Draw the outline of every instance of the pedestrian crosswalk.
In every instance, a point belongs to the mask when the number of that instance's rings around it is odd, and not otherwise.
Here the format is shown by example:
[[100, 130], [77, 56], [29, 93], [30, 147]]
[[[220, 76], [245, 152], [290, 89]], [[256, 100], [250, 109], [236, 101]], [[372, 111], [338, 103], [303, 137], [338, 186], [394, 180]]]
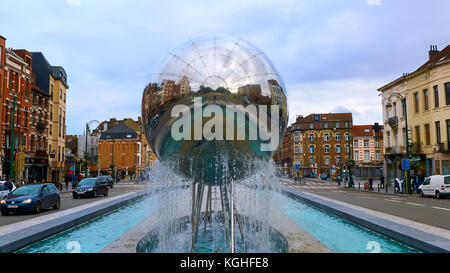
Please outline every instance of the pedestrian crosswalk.
[[332, 185], [325, 183], [307, 181], [306, 183], [302, 184], [295, 184], [290, 181], [282, 180], [280, 180], [281, 184], [292, 189], [303, 190], [336, 190], [340, 188], [336, 185]]

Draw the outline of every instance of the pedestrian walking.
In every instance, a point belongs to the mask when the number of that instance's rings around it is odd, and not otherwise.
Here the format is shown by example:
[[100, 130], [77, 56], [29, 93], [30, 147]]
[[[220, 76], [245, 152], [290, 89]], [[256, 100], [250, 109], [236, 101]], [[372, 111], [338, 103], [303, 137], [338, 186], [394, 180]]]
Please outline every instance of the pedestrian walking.
[[373, 178], [371, 177], [370, 176], [368, 181], [369, 183], [369, 191], [372, 191], [373, 189]]
[[384, 178], [383, 174], [381, 174], [380, 179], [380, 188], [383, 189], [384, 189]]
[[8, 178], [7, 182], [5, 182], [5, 185], [7, 189], [8, 189], [11, 194], [14, 187], [14, 185], [11, 178]]
[[65, 179], [66, 191], [68, 191], [69, 183], [69, 182], [71, 179], [73, 184], [74, 177], [72, 174], [70, 177], [68, 176], [67, 175]]

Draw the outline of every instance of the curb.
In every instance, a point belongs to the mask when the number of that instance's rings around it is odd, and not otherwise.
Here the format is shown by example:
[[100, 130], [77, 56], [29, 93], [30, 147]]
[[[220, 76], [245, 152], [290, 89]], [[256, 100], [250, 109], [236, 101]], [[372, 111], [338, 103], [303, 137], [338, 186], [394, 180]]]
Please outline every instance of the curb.
[[339, 204], [334, 203], [298, 192], [283, 186], [282, 187], [281, 191], [291, 197], [323, 210], [344, 219], [373, 231], [387, 237], [409, 246], [418, 250], [430, 253], [450, 253], [450, 240], [445, 238], [444, 238], [391, 221], [371, 215], [367, 213], [355, 210]]
[[107, 213], [133, 202], [153, 192], [149, 190], [143, 190], [121, 198], [114, 200], [92, 207], [66, 215], [60, 217], [44, 223], [39, 224], [17, 231], [9, 233], [0, 237], [0, 253], [14, 252], [52, 236], [79, 225]]

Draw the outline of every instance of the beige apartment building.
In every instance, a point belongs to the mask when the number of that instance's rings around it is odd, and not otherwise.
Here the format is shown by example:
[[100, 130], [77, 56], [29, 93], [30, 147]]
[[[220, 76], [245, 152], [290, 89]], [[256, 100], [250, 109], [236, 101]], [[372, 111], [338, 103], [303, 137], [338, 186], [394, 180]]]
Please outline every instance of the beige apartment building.
[[[436, 46], [432, 46], [429, 52], [429, 60], [414, 72], [407, 74], [379, 89], [383, 97], [383, 114], [385, 122], [385, 146], [387, 173], [398, 177], [401, 170], [401, 159], [406, 157], [406, 134], [408, 134], [413, 173], [421, 173], [427, 176], [438, 174], [450, 174], [450, 151], [449, 147], [450, 137], [450, 45], [440, 52]], [[405, 125], [405, 114], [402, 107], [402, 103], [398, 96], [391, 93], [397, 93], [406, 98], [406, 103], [408, 130]]]
[[49, 169], [48, 182], [64, 182], [65, 168], [64, 164], [65, 160], [65, 146], [66, 124], [66, 107], [67, 91], [69, 87], [67, 83], [67, 75], [63, 67], [59, 66], [51, 66], [41, 52], [33, 52], [33, 71], [36, 76], [36, 83], [40, 89], [45, 91], [50, 95], [49, 108], [48, 142], [49, 160]]
[[379, 177], [381, 173], [384, 159], [383, 138], [383, 132], [380, 126], [379, 131], [375, 131], [372, 125], [353, 125], [353, 145], [355, 168], [355, 176], [360, 177]]

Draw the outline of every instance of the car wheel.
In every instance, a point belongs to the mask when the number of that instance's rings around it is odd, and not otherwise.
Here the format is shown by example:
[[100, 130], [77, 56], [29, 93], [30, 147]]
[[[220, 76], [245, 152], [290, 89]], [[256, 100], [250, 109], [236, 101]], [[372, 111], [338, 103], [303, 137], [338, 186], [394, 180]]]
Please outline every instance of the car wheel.
[[105, 192], [104, 196], [107, 197], [108, 195], [108, 189], [106, 189]]
[[59, 198], [53, 208], [56, 210], [58, 210], [60, 207], [61, 202]]
[[111, 187], [111, 189], [114, 187], [112, 183], [110, 187]]
[[436, 191], [436, 197], [437, 199], [441, 199], [441, 195], [439, 191]]
[[73, 198], [76, 199], [79, 197], [77, 195], [73, 195]]
[[36, 203], [35, 214], [39, 214], [41, 211], [41, 204], [39, 201]]
[[420, 190], [419, 195], [420, 193], [420, 197], [423, 197], [421, 198], [425, 197], [425, 196], [422, 190]]

